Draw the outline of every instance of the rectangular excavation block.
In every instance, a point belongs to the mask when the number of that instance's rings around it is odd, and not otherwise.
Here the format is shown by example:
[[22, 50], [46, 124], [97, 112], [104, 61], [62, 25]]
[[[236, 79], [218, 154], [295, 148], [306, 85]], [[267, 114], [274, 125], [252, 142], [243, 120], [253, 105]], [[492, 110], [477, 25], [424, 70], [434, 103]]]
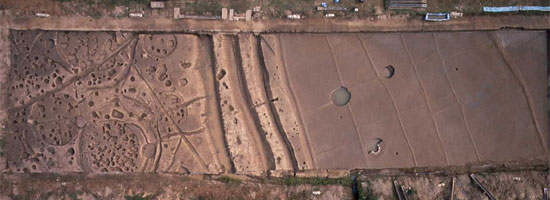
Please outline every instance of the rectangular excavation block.
[[297, 170], [313, 170], [368, 168], [403, 168], [517, 162], [528, 165], [547, 162], [548, 156], [548, 33], [543, 31], [510, 31], [476, 32], [323, 34], [248, 34], [203, 36], [190, 34], [114, 32], [81, 32], [2, 29], [0, 46], [8, 48], [0, 56], [8, 61], [0, 62], [0, 73], [5, 69], [9, 80], [2, 80], [2, 106], [0, 116], [5, 122], [2, 133], [3, 147], [0, 168], [10, 172], [150, 172], [189, 173], [291, 174]]
[[129, 32], [61, 32], [34, 30], [30, 31], [12, 30], [9, 35], [13, 46], [10, 50], [13, 61], [9, 71], [11, 79], [6, 96], [10, 96], [7, 108], [9, 121], [5, 135], [8, 170], [12, 172], [163, 172], [188, 173], [220, 173], [231, 168], [220, 124], [213, 79], [210, 40], [196, 35], [182, 34], [140, 34]]
[[[301, 119], [312, 148], [316, 152], [322, 149], [321, 153], [312, 155], [318, 167], [340, 167], [345, 165], [322, 164], [329, 161], [326, 151], [345, 152], [361, 152], [365, 157], [366, 166], [374, 168], [394, 167], [463, 165], [490, 162], [541, 162], [545, 160], [548, 133], [547, 98], [547, 70], [548, 65], [546, 44], [548, 39], [544, 32], [532, 31], [499, 31], [495, 32], [470, 32], [330, 34], [309, 35], [305, 34], [284, 35], [277, 37], [282, 49], [269, 54], [285, 61], [282, 66], [288, 75], [285, 80], [289, 85], [290, 101], [295, 101], [299, 108], [294, 115]], [[352, 95], [349, 103], [342, 107], [330, 103], [334, 90], [344, 85]], [[350, 144], [344, 138], [351, 137], [356, 131], [361, 144], [345, 145]], [[355, 167], [357, 157], [349, 160], [349, 167]], [[343, 113], [349, 109], [349, 118]]]

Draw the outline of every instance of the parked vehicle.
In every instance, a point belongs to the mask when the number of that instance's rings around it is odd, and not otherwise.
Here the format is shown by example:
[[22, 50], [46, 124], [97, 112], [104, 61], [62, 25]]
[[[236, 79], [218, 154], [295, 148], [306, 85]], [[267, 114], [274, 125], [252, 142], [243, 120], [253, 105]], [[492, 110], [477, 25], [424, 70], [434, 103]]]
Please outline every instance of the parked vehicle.
[[438, 22], [445, 21], [449, 21], [450, 19], [450, 14], [448, 13], [426, 13], [425, 17], [424, 18], [425, 21], [434, 21]]
[[301, 19], [302, 18], [301, 15], [297, 14], [290, 14], [292, 15], [287, 15], [287, 18], [290, 19]]

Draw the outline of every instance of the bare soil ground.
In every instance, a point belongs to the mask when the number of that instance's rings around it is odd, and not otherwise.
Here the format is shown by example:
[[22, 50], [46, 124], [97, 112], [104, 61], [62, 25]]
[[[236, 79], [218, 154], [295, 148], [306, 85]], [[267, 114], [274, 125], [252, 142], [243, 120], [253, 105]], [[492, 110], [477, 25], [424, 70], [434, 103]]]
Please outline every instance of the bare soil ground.
[[[325, 20], [312, 9], [322, 1], [171, 1], [164, 10], [150, 10], [144, 1], [102, 1], [86, 0], [64, 1], [24, 1], [0, 0], [1, 46], [0, 59], [1, 99], [0, 118], [5, 119], [0, 131], [0, 199], [354, 199], [394, 199], [392, 180], [407, 187], [412, 199], [440, 199], [450, 197], [450, 179], [456, 177], [455, 199], [484, 199], [484, 195], [469, 180], [463, 164], [517, 161], [524, 167], [547, 162], [547, 116], [547, 74], [540, 69], [548, 66], [548, 32], [478, 32], [457, 45], [456, 36], [465, 33], [424, 33], [364, 34], [363, 48], [344, 36], [325, 38], [331, 52], [303, 56], [298, 52], [284, 53], [276, 44], [295, 45], [300, 50], [325, 51], [322, 42], [291, 42], [265, 39], [270, 35], [210, 35], [203, 32], [293, 32], [298, 31], [331, 33], [335, 31], [463, 30], [498, 29], [505, 26], [547, 29], [547, 14], [525, 13], [519, 15], [468, 17], [453, 21], [452, 25], [424, 24], [417, 15], [427, 11], [460, 11], [477, 15], [484, 3], [475, 1], [430, 1], [428, 10], [384, 11], [382, 1], [370, 1], [364, 4], [344, 0], [341, 5], [360, 6], [360, 12], [337, 15], [343, 18], [360, 18], [353, 21]], [[370, 62], [376, 67], [385, 66], [388, 61], [396, 61], [397, 79], [416, 77], [421, 84], [440, 86], [438, 70], [422, 69], [437, 66], [435, 56], [416, 53], [438, 51], [441, 63], [449, 63], [450, 81], [458, 86], [457, 104], [464, 103], [462, 121], [457, 114], [460, 109], [452, 109], [452, 123], [438, 124], [430, 108], [438, 108], [450, 99], [442, 98], [424, 102], [425, 107], [408, 105], [407, 101], [415, 98], [398, 96], [397, 114], [412, 110], [423, 115], [409, 115], [407, 124], [398, 123], [377, 125], [367, 133], [369, 137], [351, 140], [324, 132], [353, 132], [354, 123], [336, 108], [328, 107], [326, 112], [311, 116], [327, 121], [303, 120], [297, 113], [308, 104], [298, 105], [294, 91], [299, 86], [287, 80], [314, 81], [322, 77], [313, 72], [294, 79], [283, 71], [291, 65], [316, 67], [333, 63], [338, 66], [325, 74], [346, 74], [345, 67], [369, 62], [358, 53], [367, 48], [379, 50]], [[500, 199], [541, 199], [542, 187], [550, 185], [547, 168], [511, 170], [497, 167], [498, 170], [474, 170], [484, 185]], [[216, 15], [221, 6], [242, 10], [262, 5], [262, 12], [254, 22], [173, 21], [171, 7], [182, 7], [184, 13]], [[456, 164], [465, 171], [458, 173], [406, 173], [417, 168], [401, 169], [403, 173], [389, 175], [384, 169], [375, 174], [364, 172], [358, 175], [359, 192], [353, 192], [353, 182], [346, 171], [302, 170], [365, 167], [376, 168], [426, 166], [446, 166]], [[371, 80], [381, 73], [359, 71], [338, 77], [336, 82], [360, 82], [364, 78]], [[104, 30], [179, 31], [175, 34], [143, 32], [108, 32], [28, 31], [31, 28], [62, 30]], [[283, 17], [288, 11], [301, 13], [312, 19], [297, 22], [286, 20], [257, 20]], [[487, 5], [544, 5], [543, 0], [526, 1], [494, 1]], [[463, 135], [456, 140], [435, 137], [440, 128]], [[459, 45], [458, 49], [439, 47], [421, 38], [431, 34], [435, 41], [448, 41], [448, 46]], [[471, 131], [476, 139], [469, 139], [480, 148], [462, 145], [459, 152], [452, 144], [468, 142], [463, 134]], [[396, 134], [399, 126], [404, 127], [403, 134], [424, 135], [406, 142]], [[130, 12], [144, 12], [147, 17], [140, 19], [126, 18]], [[331, 101], [327, 92], [311, 97], [316, 101]], [[405, 73], [408, 64], [421, 66], [419, 73]], [[386, 80], [387, 86], [397, 88], [400, 94], [418, 90], [399, 89], [399, 85]], [[366, 112], [359, 119], [368, 122], [379, 117]], [[379, 143], [378, 131], [395, 133]], [[33, 15], [38, 12], [50, 13], [52, 18], [37, 19]], [[425, 95], [449, 96], [426, 87]], [[368, 151], [377, 151], [377, 143], [384, 153], [372, 158]], [[461, 126], [474, 117], [472, 130]], [[410, 58], [392, 57], [397, 52], [406, 52]], [[194, 173], [224, 174], [220, 176], [198, 176]], [[259, 175], [263, 177], [235, 176], [231, 173]], [[322, 126], [333, 123], [342, 125], [337, 129]], [[483, 48], [477, 53], [465, 53], [467, 49]], [[352, 103], [357, 102], [357, 92], [352, 90]], [[425, 124], [426, 120], [430, 115], [435, 125]], [[445, 151], [428, 151], [440, 145]], [[301, 58], [288, 60], [283, 54]], [[410, 159], [397, 159], [397, 152], [401, 157], [409, 155]], [[200, 34], [179, 34], [182, 30]], [[481, 133], [499, 131], [505, 135]], [[374, 93], [384, 87], [371, 88]], [[388, 110], [373, 112], [387, 114]], [[345, 148], [335, 146], [339, 141]]]
[[[100, 199], [166, 199], [199, 200], [264, 199], [268, 200], [297, 199], [352, 199], [351, 192], [351, 187], [336, 184], [336, 185], [287, 184], [283, 181], [275, 182], [269, 182], [258, 180], [243, 181], [235, 178], [225, 177], [210, 178], [201, 176], [191, 176], [151, 174], [142, 173], [138, 174], [125, 174], [93, 175], [71, 174], [64, 175], [58, 174], [34, 174], [30, 175], [4, 174], [0, 175], [0, 199], [65, 199], [70, 200], [81, 199], [85, 200]], [[314, 195], [312, 191], [322, 191], [320, 195]]]
[[[2, 134], [2, 159], [6, 180], [31, 181], [42, 175], [9, 175], [14, 172], [31, 173], [50, 173], [83, 172], [94, 178], [98, 172], [127, 172], [122, 179], [132, 175], [147, 176], [147, 172], [190, 174], [242, 174], [262, 176], [283, 176], [282, 184], [300, 185], [297, 194], [275, 186], [269, 189], [284, 198], [349, 198], [351, 185], [349, 180], [326, 181], [323, 177], [334, 177], [331, 171], [315, 173], [306, 170], [370, 168], [442, 167], [514, 162], [526, 165], [546, 162], [547, 128], [545, 111], [548, 106], [544, 92], [548, 84], [545, 71], [548, 62], [545, 58], [547, 33], [542, 31], [515, 31], [436, 33], [392, 33], [317, 35], [243, 35], [239, 36], [118, 32], [70, 32], [11, 30], [10, 35], [10, 52], [9, 79], [5, 86], [8, 120]], [[370, 175], [358, 178], [365, 194], [382, 198], [392, 198], [391, 180], [397, 180], [408, 187], [421, 199], [437, 199], [447, 195], [449, 176], [415, 178], [409, 175], [385, 177]], [[182, 196], [147, 184], [135, 182], [112, 197], [112, 188], [97, 188], [87, 192], [77, 188], [64, 193], [67, 183], [62, 182], [60, 188], [50, 188], [53, 193], [31, 189], [44, 187], [24, 185], [29, 191], [7, 184], [4, 193], [14, 199], [26, 194], [31, 198], [74, 196], [97, 198], [123, 198], [128, 195], [158, 195], [159, 199]], [[502, 192], [501, 197], [536, 198], [548, 178], [545, 169], [536, 171], [514, 172], [505, 171], [487, 176], [483, 170], [480, 175], [491, 190]], [[207, 181], [206, 187], [230, 187], [226, 192], [218, 193], [194, 191], [189, 194], [224, 199], [232, 198], [255, 199], [259, 193], [240, 193], [229, 186], [240, 181], [220, 177], [223, 186]], [[463, 173], [455, 176], [462, 193], [456, 193], [458, 199], [482, 198]], [[347, 86], [352, 95], [350, 104], [343, 106], [333, 105], [329, 93], [342, 85]], [[255, 179], [238, 187], [254, 191], [264, 183], [281, 184], [279, 179]], [[44, 174], [46, 182], [63, 175]], [[312, 195], [314, 190], [322, 190], [328, 197]], [[346, 187], [317, 187], [337, 183]], [[386, 73], [388, 61], [392, 67], [391, 77]], [[89, 183], [94, 184], [109, 180], [103, 177]], [[322, 178], [301, 179], [292, 177], [317, 176]], [[521, 137], [517, 131], [511, 125], [522, 128]], [[454, 38], [461, 38], [461, 44], [454, 43]], [[473, 49], [483, 50], [477, 53], [467, 53]], [[416, 113], [415, 117], [407, 117], [407, 113]], [[371, 106], [359, 106], [366, 102]]]
[[10, 71], [11, 76], [8, 101], [11, 120], [7, 124], [8, 133], [2, 135], [6, 144], [5, 150], [9, 168], [16, 172], [72, 171], [121, 172], [147, 171], [220, 173], [230, 168], [224, 145], [221, 127], [217, 125], [218, 115], [213, 85], [213, 74], [210, 70], [210, 58], [208, 52], [209, 42], [194, 35], [137, 35], [132, 33], [74, 32], [12, 31], [12, 57], [15, 64]]
[[[111, 199], [187, 199], [191, 200], [202, 199], [264, 199], [269, 200], [284, 199], [295, 200], [318, 199], [342, 199], [371, 200], [396, 199], [393, 181], [406, 189], [409, 199], [450, 199], [452, 183], [452, 177], [456, 178], [454, 185], [454, 199], [487, 199], [486, 195], [473, 183], [467, 174], [463, 174], [413, 173], [409, 174], [405, 171], [393, 170], [396, 174], [382, 170], [374, 174], [370, 172], [358, 172], [354, 174], [357, 178], [354, 183], [350, 176], [338, 179], [312, 178], [275, 178], [220, 176], [216, 177], [195, 175], [151, 174], [147, 173], [131, 174], [0, 174], [0, 199]], [[543, 167], [536, 169], [503, 172], [497, 171], [475, 173], [479, 181], [498, 199], [542, 199], [542, 188], [548, 186], [548, 167]]]
[[[315, 168], [328, 169], [367, 168], [394, 168], [462, 165], [475, 163], [520, 161], [547, 162], [548, 131], [547, 116], [548, 105], [545, 93], [548, 83], [546, 72], [548, 64], [546, 32], [495, 31], [490, 32], [346, 34], [286, 34], [262, 35], [265, 57], [271, 56], [282, 57], [266, 59], [266, 66], [281, 66], [281, 70], [269, 73], [278, 76], [286, 76], [283, 82], [288, 81], [290, 95], [280, 99], [292, 102], [298, 107], [295, 112], [303, 125]], [[345, 86], [351, 93], [351, 101], [346, 106], [339, 106], [330, 100], [333, 90]], [[391, 67], [391, 78], [386, 75]], [[282, 64], [273, 60], [283, 60]]]
[[[487, 197], [478, 186], [474, 184], [468, 174], [463, 174], [444, 176], [428, 176], [413, 174], [406, 176], [388, 176], [371, 174], [362, 176], [360, 174], [359, 183], [364, 187], [359, 191], [361, 199], [396, 199], [396, 194], [393, 181], [396, 181], [398, 185], [404, 187], [410, 199], [451, 199], [452, 183], [453, 178], [455, 178], [453, 199], [488, 199]], [[496, 199], [542, 199], [543, 193], [543, 188], [548, 186], [548, 170], [543, 171], [527, 171], [505, 172], [483, 172], [474, 174], [484, 187], [493, 194]]]

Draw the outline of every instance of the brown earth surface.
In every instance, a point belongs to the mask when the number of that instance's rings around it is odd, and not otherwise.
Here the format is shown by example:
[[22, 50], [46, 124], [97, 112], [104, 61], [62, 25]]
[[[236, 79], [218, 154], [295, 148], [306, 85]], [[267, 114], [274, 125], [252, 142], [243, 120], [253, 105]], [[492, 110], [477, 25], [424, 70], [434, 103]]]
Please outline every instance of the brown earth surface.
[[[141, 173], [136, 174], [129, 173], [125, 174], [94, 175], [72, 174], [29, 174], [25, 175], [9, 174], [0, 174], [0, 199], [56, 199], [71, 200], [80, 199], [84, 200], [107, 199], [141, 199], [145, 200], [149, 199], [204, 200], [263, 199], [269, 200], [296, 199], [312, 199], [319, 200], [342, 199], [352, 199], [350, 187], [341, 185], [310, 185], [306, 184], [296, 185], [289, 185], [282, 182], [267, 182], [260, 180], [254, 180], [242, 181], [238, 179], [225, 177], [217, 178], [211, 178], [198, 176]], [[318, 195], [314, 195], [312, 191], [323, 191]]]
[[[413, 189], [412, 199], [434, 199], [449, 198], [451, 177], [457, 177], [456, 199], [480, 199], [485, 197], [467, 177], [469, 172], [479, 173], [480, 180], [499, 198], [541, 199], [541, 187], [548, 186], [548, 30], [548, 15], [520, 16], [469, 16], [446, 23], [426, 23], [414, 18], [392, 17], [367, 20], [333, 20], [309, 19], [300, 21], [278, 20], [221, 23], [217, 21], [175, 20], [159, 18], [130, 19], [74, 17], [54, 17], [43, 19], [27, 16], [14, 16], [2, 10], [0, 22], [0, 93], [2, 128], [0, 134], [0, 199], [122, 199], [135, 196], [152, 195], [157, 199], [352, 199], [351, 184], [326, 183], [318, 178], [277, 182], [263, 177], [349, 177], [349, 170], [356, 168], [371, 170], [358, 175], [358, 183], [367, 193], [379, 199], [394, 199], [392, 180]], [[334, 106], [334, 92], [344, 86], [352, 95], [346, 106]], [[387, 168], [398, 168], [400, 172], [417, 171], [418, 167], [428, 167], [425, 173], [384, 175]], [[501, 166], [508, 163], [524, 166], [544, 166], [536, 169], [511, 169]], [[468, 31], [462, 30], [496, 30], [504, 27], [521, 27], [528, 30]], [[283, 34], [266, 32], [320, 32], [325, 34]], [[496, 166], [496, 173], [490, 169], [472, 170], [471, 166]], [[419, 31], [423, 32], [359, 33], [366, 31]], [[435, 170], [450, 172], [457, 168], [460, 173], [440, 175]], [[430, 30], [453, 30], [462, 32], [424, 32]], [[312, 191], [321, 191], [321, 196], [313, 195]], [[241, 174], [236, 179], [223, 177]]]
[[[324, 199], [328, 200], [335, 199], [397, 199], [393, 184], [393, 180], [407, 191], [409, 199], [450, 199], [452, 188], [452, 179], [455, 178], [453, 198], [458, 199], [488, 199], [478, 187], [472, 183], [467, 174], [460, 170], [456, 171], [445, 169], [444, 171], [427, 173], [421, 170], [414, 173], [398, 170], [358, 171], [353, 174], [357, 177], [355, 182], [349, 177], [341, 179], [327, 179], [323, 178], [305, 179], [273, 179], [226, 176], [215, 177], [196, 175], [159, 174], [143, 173], [107, 174], [5, 174], [0, 174], [0, 199], [100, 199], [188, 199], [192, 200], [201, 199], [254, 199], [279, 200], [286, 199], [299, 200]], [[508, 171], [490, 171], [485, 167], [482, 172], [475, 172], [480, 182], [498, 199], [542, 199], [542, 187], [548, 186], [548, 168], [546, 166], [531, 168], [500, 168]], [[360, 189], [353, 192], [354, 184]]]
[[[273, 174], [309, 169], [397, 168], [516, 162], [528, 163], [545, 163], [547, 158], [548, 125], [546, 88], [548, 84], [547, 73], [547, 33], [542, 31], [513, 31], [434, 33], [383, 33], [318, 35], [302, 34], [274, 34], [233, 36], [216, 34], [211, 37], [189, 34], [142, 34], [131, 32], [68, 32], [11, 30], [10, 35], [11, 62], [6, 90], [7, 123], [3, 137], [7, 170], [13, 172], [146, 172]], [[339, 87], [348, 88], [352, 98], [346, 106], [333, 105], [330, 95]]]
[[[282, 70], [270, 73], [270, 75], [283, 74], [288, 82], [289, 98], [296, 106], [298, 115], [305, 129], [305, 139], [309, 141], [315, 168], [393, 168], [462, 165], [469, 163], [524, 161], [532, 160], [545, 162], [547, 158], [548, 125], [546, 88], [548, 84], [547, 73], [547, 32], [500, 31], [496, 32], [423, 33], [398, 33], [319, 35], [300, 34], [262, 35], [264, 57], [274, 56], [282, 62], [266, 62], [266, 66], [282, 66]], [[334, 106], [330, 98], [331, 92], [340, 87], [347, 87], [351, 93], [351, 101], [346, 107]], [[395, 73], [390, 79], [383, 75], [389, 65]], [[379, 152], [371, 152], [379, 148]]]
[[[388, 175], [383, 172], [377, 174], [359, 175], [358, 181], [364, 192], [360, 195], [366, 199], [397, 199], [393, 182], [394, 180], [399, 186], [403, 186], [408, 194], [409, 199], [451, 199], [451, 195], [453, 184], [453, 178], [455, 179], [454, 186], [454, 192], [452, 195], [454, 199], [489, 199], [478, 186], [474, 184], [468, 174], [427, 175], [422, 173], [414, 173], [406, 175]], [[487, 190], [497, 199], [543, 199], [543, 193], [542, 188], [548, 187], [548, 173], [547, 168], [543, 171], [531, 170], [521, 171], [493, 172], [483, 172], [475, 173], [476, 177]], [[444, 171], [448, 173], [449, 169]]]
[[213, 80], [208, 53], [203, 53], [209, 46], [203, 38], [192, 35], [138, 35], [130, 33], [12, 31], [12, 38], [14, 67], [12, 67], [8, 101], [9, 111], [6, 140], [8, 165], [15, 171], [43, 172], [47, 171], [158, 172], [222, 172], [228, 161], [223, 145], [223, 135], [218, 124], [216, 101], [212, 85]]

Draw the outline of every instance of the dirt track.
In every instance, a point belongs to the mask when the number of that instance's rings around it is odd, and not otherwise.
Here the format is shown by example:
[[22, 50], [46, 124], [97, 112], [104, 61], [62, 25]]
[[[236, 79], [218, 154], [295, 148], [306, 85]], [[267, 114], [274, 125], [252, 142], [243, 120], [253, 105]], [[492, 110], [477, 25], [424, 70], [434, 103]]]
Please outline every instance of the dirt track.
[[1, 24], [10, 28], [26, 30], [31, 29], [54, 30], [97, 31], [111, 31], [115, 30], [128, 31], [153, 31], [197, 33], [210, 33], [214, 32], [231, 33], [247, 32], [252, 33], [327, 33], [350, 32], [385, 32], [408, 31], [462, 31], [485, 30], [498, 30], [504, 28], [514, 28], [532, 30], [542, 30], [550, 28], [548, 15], [524, 15], [470, 16], [454, 19], [448, 22], [424, 22], [421, 16], [410, 17], [404, 16], [381, 16], [377, 18], [365, 19], [306, 19], [300, 20], [278, 19], [246, 22], [240, 21], [198, 20], [188, 19], [176, 20], [164, 18], [147, 17], [143, 18], [113, 18], [107, 17], [99, 19], [94, 19], [87, 17], [75, 16], [55, 17], [45, 18], [12, 16], [8, 11], [2, 11], [0, 15], [4, 19], [0, 20]]

